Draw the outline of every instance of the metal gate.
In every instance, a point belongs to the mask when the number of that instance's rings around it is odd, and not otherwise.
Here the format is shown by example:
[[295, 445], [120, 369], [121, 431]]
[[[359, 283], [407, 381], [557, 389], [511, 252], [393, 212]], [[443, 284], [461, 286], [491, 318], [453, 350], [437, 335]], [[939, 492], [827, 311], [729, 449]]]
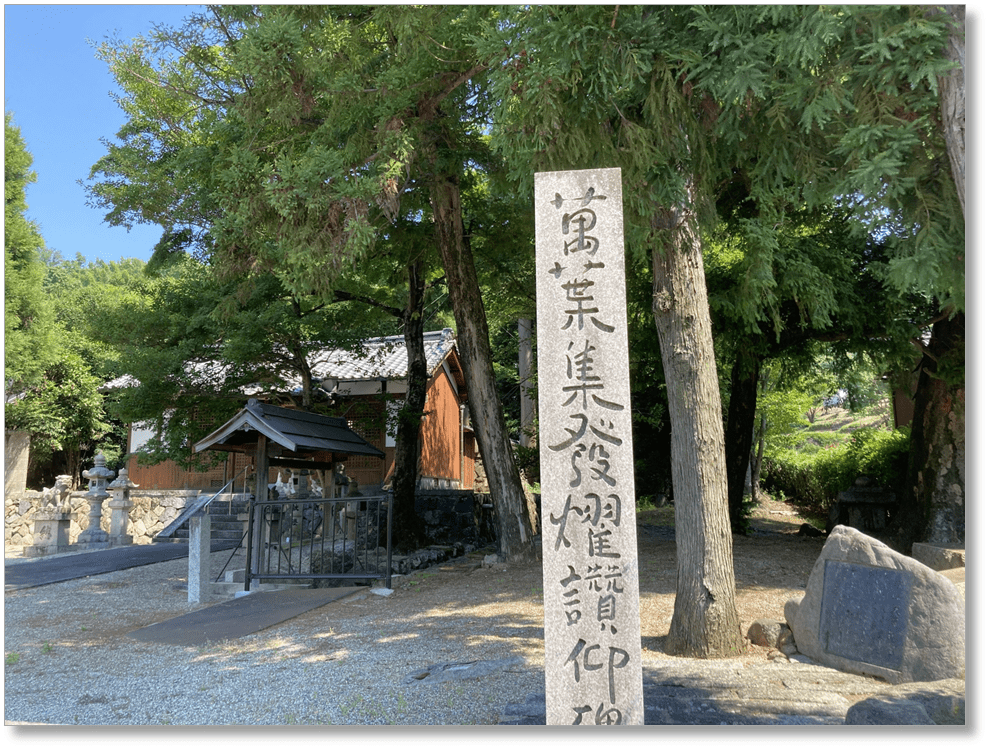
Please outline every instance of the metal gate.
[[392, 504], [390, 495], [351, 497], [325, 500], [318, 497], [300, 500], [283, 499], [254, 502], [249, 513], [245, 590], [249, 592], [252, 581], [312, 581], [314, 587], [331, 587], [335, 582], [383, 579], [387, 588], [391, 587], [392, 543]]

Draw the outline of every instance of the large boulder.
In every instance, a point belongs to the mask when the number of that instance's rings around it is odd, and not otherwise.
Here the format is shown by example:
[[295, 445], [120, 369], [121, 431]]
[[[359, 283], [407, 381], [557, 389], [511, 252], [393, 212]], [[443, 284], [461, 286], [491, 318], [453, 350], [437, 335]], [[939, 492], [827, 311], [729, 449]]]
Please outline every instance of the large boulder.
[[848, 526], [834, 527], [812, 571], [803, 598], [790, 600], [783, 609], [799, 652], [820, 663], [850, 673], [878, 676], [894, 684], [965, 677], [965, 601], [953, 583], [941, 574]]

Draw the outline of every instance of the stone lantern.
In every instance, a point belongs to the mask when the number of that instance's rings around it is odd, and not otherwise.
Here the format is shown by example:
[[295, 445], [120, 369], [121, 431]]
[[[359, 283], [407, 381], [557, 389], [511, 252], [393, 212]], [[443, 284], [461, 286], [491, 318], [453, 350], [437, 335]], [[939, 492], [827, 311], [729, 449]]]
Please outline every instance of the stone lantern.
[[112, 498], [109, 503], [111, 510], [111, 520], [110, 541], [112, 546], [128, 545], [133, 544], [133, 537], [127, 533], [130, 509], [135, 504], [129, 499], [130, 491], [138, 486], [129, 479], [127, 469], [123, 467], [119, 473], [118, 478], [108, 485], [107, 489]]
[[109, 535], [101, 529], [102, 504], [109, 496], [106, 490], [109, 479], [113, 478], [114, 472], [106, 468], [106, 458], [101, 452], [94, 457], [94, 468], [83, 472], [83, 477], [89, 481], [89, 491], [83, 496], [90, 503], [89, 518], [89, 525], [78, 537], [77, 544], [80, 548], [87, 549], [109, 548], [110, 542]]

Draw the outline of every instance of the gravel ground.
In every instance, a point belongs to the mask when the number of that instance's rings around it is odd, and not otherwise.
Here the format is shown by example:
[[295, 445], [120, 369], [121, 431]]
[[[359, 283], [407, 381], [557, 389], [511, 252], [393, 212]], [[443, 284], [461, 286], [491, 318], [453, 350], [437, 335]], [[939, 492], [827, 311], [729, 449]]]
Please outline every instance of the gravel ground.
[[[542, 689], [540, 621], [507, 616], [496, 603], [470, 612], [470, 628], [455, 603], [430, 603], [411, 618], [398, 612], [397, 602], [409, 603], [437, 572], [426, 571], [392, 584], [406, 586], [388, 598], [363, 591], [251, 636], [196, 648], [144, 643], [125, 637], [132, 630], [203, 607], [186, 603], [186, 559], [5, 594], [5, 720], [31, 723], [89, 725], [484, 724], [497, 723], [510, 696]], [[517, 664], [483, 678], [441, 682], [413, 678], [433, 664], [502, 659], [519, 655]], [[470, 576], [470, 586], [488, 590], [508, 572], [476, 568]], [[210, 560], [218, 573], [230, 552], [217, 552]], [[464, 575], [470, 561], [450, 566], [449, 574]]]
[[[507, 705], [543, 691], [542, 579], [540, 565], [483, 567], [483, 551], [394, 580], [392, 595], [382, 596], [365, 590], [245, 638], [192, 647], [142, 643], [125, 636], [135, 629], [202, 608], [186, 601], [187, 560], [183, 559], [35, 588], [6, 592], [4, 609], [5, 673], [4, 715], [8, 723], [75, 725], [490, 725], [499, 723]], [[755, 618], [782, 620], [785, 601], [800, 594], [824, 541], [795, 534], [799, 521], [784, 509], [766, 510], [753, 536], [735, 539], [736, 600], [744, 632]], [[673, 658], [662, 652], [675, 598], [675, 546], [667, 512], [639, 514], [640, 602], [644, 669], [699, 668], [706, 662], [723, 671], [726, 663]], [[779, 683], [780, 652], [753, 646], [729, 663], [754, 675], [767, 672]], [[882, 688], [881, 682], [864, 679], [844, 698], [850, 703]], [[212, 554], [214, 577], [229, 559], [230, 551]], [[440, 666], [480, 662], [486, 673]], [[230, 568], [244, 565], [237, 557]]]

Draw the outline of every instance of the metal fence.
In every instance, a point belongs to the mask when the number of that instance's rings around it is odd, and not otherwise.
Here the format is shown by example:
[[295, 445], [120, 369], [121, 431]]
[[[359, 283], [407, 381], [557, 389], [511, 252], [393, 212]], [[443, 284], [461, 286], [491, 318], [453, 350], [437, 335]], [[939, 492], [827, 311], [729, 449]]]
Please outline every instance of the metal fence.
[[317, 498], [296, 501], [283, 499], [254, 502], [249, 515], [245, 590], [250, 590], [252, 581], [312, 581], [314, 587], [329, 587], [338, 582], [383, 579], [387, 588], [391, 586], [392, 547], [391, 540], [392, 503], [389, 495], [352, 497], [328, 500]]

